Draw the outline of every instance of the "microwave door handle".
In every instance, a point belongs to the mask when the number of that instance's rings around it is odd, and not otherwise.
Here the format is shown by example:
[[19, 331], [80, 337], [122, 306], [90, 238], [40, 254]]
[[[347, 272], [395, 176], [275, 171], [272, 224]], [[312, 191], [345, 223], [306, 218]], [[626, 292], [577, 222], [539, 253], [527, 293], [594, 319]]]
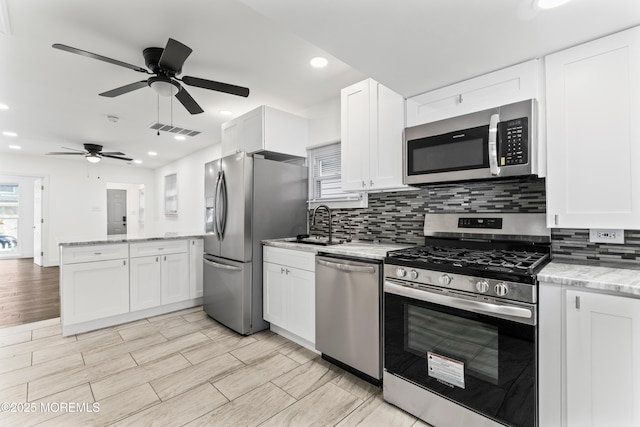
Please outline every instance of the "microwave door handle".
[[493, 114], [490, 119], [488, 139], [488, 149], [490, 169], [492, 176], [499, 176], [501, 172], [501, 169], [498, 163], [498, 159], [497, 140], [498, 132], [499, 114]]

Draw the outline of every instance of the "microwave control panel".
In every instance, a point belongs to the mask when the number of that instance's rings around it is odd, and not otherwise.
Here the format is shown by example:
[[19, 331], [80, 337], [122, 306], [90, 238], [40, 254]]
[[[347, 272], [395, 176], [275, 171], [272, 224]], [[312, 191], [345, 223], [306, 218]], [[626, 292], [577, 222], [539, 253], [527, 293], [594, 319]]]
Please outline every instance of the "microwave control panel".
[[499, 162], [500, 166], [505, 166], [527, 164], [528, 162], [529, 143], [528, 138], [529, 133], [527, 117], [519, 118], [498, 123], [499, 141]]

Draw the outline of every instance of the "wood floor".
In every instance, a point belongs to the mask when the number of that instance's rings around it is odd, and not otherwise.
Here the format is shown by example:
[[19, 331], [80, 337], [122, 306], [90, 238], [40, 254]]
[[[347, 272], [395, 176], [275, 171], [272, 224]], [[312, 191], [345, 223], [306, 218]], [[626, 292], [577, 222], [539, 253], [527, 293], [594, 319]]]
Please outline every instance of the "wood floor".
[[32, 322], [59, 317], [60, 313], [59, 282], [59, 267], [41, 267], [34, 264], [32, 258], [25, 258], [21, 259], [0, 260], [0, 327], [10, 325]]
[[0, 402], [7, 402], [0, 412], [0, 426], [132, 425], [189, 426], [428, 426], [419, 420], [382, 400], [380, 389], [326, 362], [316, 354], [269, 331], [264, 331], [248, 337], [241, 336], [210, 319], [199, 307], [75, 336], [62, 337], [58, 319], [0, 329]]

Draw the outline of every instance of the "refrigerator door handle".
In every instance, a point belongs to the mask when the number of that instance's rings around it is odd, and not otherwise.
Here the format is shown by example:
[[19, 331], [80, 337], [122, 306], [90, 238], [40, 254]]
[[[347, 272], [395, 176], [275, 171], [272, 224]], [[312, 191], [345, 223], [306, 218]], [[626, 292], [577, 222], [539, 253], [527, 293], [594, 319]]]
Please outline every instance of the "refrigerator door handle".
[[220, 186], [222, 178], [222, 172], [218, 172], [218, 175], [216, 181], [215, 193], [214, 202], [214, 216], [215, 232], [219, 240], [222, 240], [221, 226], [219, 217], [220, 211]]
[[243, 270], [239, 267], [219, 263], [206, 259], [204, 259], [204, 263], [211, 266], [215, 268], [230, 270], [235, 271], [239, 271]]
[[220, 230], [221, 240], [224, 239], [225, 229], [226, 231], [227, 207], [228, 203], [226, 183], [226, 179], [224, 171], [221, 172], [220, 189], [222, 204], [220, 224]]

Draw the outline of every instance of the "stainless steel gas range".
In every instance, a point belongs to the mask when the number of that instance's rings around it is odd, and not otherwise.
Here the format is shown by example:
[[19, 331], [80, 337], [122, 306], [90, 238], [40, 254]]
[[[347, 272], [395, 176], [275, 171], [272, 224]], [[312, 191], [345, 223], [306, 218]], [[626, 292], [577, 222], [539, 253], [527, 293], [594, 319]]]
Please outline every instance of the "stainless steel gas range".
[[537, 426], [537, 273], [550, 259], [550, 235], [544, 214], [426, 214], [424, 227], [425, 245], [389, 252], [385, 260], [384, 275], [384, 364], [383, 381], [384, 399], [437, 427], [458, 426]]

